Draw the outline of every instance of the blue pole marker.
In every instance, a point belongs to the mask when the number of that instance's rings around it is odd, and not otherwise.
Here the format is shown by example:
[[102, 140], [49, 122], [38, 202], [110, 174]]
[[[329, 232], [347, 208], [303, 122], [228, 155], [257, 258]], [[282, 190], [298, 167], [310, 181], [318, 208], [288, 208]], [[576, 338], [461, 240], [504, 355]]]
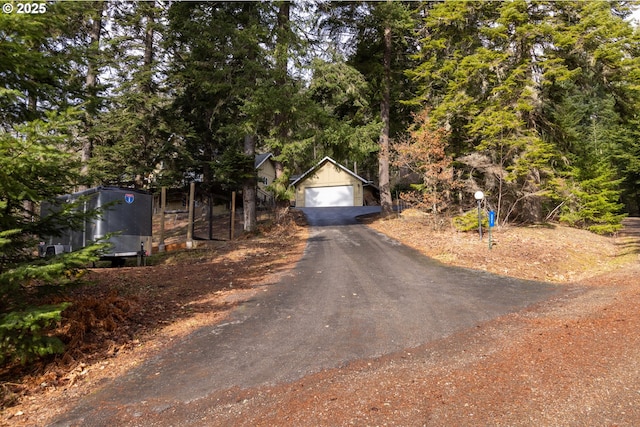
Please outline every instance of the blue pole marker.
[[492, 249], [492, 229], [495, 225], [495, 211], [491, 210], [488, 214], [489, 230], [489, 249]]

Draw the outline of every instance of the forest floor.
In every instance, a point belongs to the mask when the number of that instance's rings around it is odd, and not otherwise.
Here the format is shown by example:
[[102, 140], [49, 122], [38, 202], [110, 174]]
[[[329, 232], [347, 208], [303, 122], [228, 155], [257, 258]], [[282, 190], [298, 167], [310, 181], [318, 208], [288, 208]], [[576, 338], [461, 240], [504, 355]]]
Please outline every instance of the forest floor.
[[[640, 310], [640, 219], [629, 219], [626, 233], [605, 237], [556, 225], [494, 228], [490, 249], [487, 235], [481, 242], [477, 233], [459, 233], [452, 230], [434, 231], [421, 214], [409, 211], [392, 220], [366, 219], [367, 225], [444, 263], [527, 279], [554, 282], [567, 289], [563, 296], [517, 313], [507, 315], [435, 342], [376, 359], [359, 361], [274, 387], [232, 391], [224, 405], [199, 409], [203, 425], [511, 425], [640, 425]], [[255, 292], [256, 287], [290, 270], [302, 256], [308, 231], [300, 214], [294, 211], [283, 224], [262, 226], [260, 232], [230, 241], [197, 242], [196, 249], [180, 250], [179, 235], [168, 230], [168, 247], [176, 250], [151, 257], [147, 267], [99, 268], [89, 270], [84, 284], [63, 295], [51, 294], [40, 297], [42, 302], [73, 301], [57, 331], [67, 344], [66, 354], [28, 368], [13, 366], [0, 371], [1, 425], [45, 425], [77, 404], [83, 397], [199, 327], [218, 323], [238, 304]], [[170, 425], [169, 419], [164, 423], [160, 414], [157, 425]]]

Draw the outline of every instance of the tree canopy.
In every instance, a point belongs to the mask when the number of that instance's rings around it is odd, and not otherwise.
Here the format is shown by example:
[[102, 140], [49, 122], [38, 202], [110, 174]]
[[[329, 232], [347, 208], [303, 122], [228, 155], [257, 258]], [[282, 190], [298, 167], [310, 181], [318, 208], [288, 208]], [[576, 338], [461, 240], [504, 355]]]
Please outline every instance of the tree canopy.
[[[482, 188], [489, 196], [488, 200], [503, 221], [541, 221], [559, 213], [559, 219], [581, 217], [581, 224], [597, 230], [613, 231], [619, 223], [620, 196], [628, 178], [619, 165], [615, 152], [633, 140], [638, 101], [638, 31], [623, 19], [630, 13], [626, 2], [515, 2], [447, 2], [435, 5], [424, 18], [420, 52], [416, 55], [419, 65], [408, 72], [421, 85], [413, 102], [431, 106], [433, 119], [450, 131], [449, 144], [464, 176], [468, 193]], [[598, 206], [586, 210], [587, 194], [596, 197]]]
[[[73, 105], [85, 112], [68, 149], [82, 151], [87, 181], [150, 188], [200, 177], [206, 187], [232, 188], [241, 184], [247, 172], [241, 161], [245, 135], [255, 135], [257, 152], [272, 152], [280, 165], [281, 183], [286, 188], [287, 177], [307, 169], [326, 154], [346, 164], [357, 163], [374, 182], [379, 182], [380, 142], [400, 140], [409, 134], [415, 112], [429, 109], [433, 125], [447, 129], [447, 146], [465, 194], [482, 187], [501, 221], [539, 221], [578, 213], [582, 206], [575, 194], [582, 181], [593, 180], [595, 171], [608, 171], [616, 182], [601, 209], [638, 211], [637, 182], [638, 30], [627, 20], [632, 10], [628, 2], [522, 1], [507, 2], [319, 2], [300, 4], [289, 2], [117, 2], [57, 3], [48, 5], [47, 12], [27, 21], [16, 14], [3, 14], [3, 126], [41, 117], [46, 111]], [[392, 168], [390, 185], [400, 185], [398, 172]]]

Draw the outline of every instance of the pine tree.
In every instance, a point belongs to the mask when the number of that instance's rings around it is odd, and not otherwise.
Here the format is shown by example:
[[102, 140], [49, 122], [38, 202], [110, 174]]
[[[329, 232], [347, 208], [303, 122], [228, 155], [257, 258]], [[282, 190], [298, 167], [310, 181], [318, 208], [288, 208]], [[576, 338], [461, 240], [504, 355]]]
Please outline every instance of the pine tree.
[[78, 95], [78, 88], [74, 79], [73, 70], [80, 59], [80, 53], [74, 40], [79, 36], [76, 24], [83, 12], [85, 6], [72, 2], [46, 3], [47, 12], [40, 14], [28, 14], [6, 13], [0, 14], [0, 94], [0, 124], [6, 132], [15, 124], [20, 124], [43, 117], [48, 110], [58, 109], [63, 110], [77, 101]]
[[49, 306], [30, 306], [24, 296], [41, 286], [62, 286], [76, 279], [86, 266], [97, 259], [97, 255], [104, 245], [94, 245], [70, 254], [45, 260], [37, 258], [37, 238], [42, 235], [55, 235], [58, 230], [78, 225], [87, 215], [72, 210], [72, 206], [62, 206], [55, 213], [43, 218], [29, 209], [43, 201], [56, 203], [55, 196], [69, 191], [76, 185], [79, 174], [79, 163], [74, 155], [60, 149], [69, 143], [71, 131], [78, 123], [78, 112], [45, 113], [44, 119], [37, 119], [22, 125], [15, 125], [10, 132], [0, 132], [0, 364], [18, 360], [24, 363], [40, 357], [61, 352], [63, 348], [62, 342], [49, 334], [49, 329], [59, 321], [61, 312], [69, 306], [65, 303]]
[[[407, 46], [407, 39], [413, 27], [412, 13], [408, 6], [401, 2], [385, 2], [383, 3], [372, 3], [371, 19], [366, 21], [378, 34], [377, 44], [379, 45], [382, 58], [380, 71], [381, 79], [374, 79], [372, 83], [377, 80], [376, 89], [379, 90], [381, 110], [380, 115], [383, 126], [379, 137], [378, 168], [378, 182], [380, 191], [381, 215], [385, 217], [392, 215], [392, 205], [390, 171], [390, 150], [391, 140], [394, 136], [391, 126], [392, 118], [391, 114], [392, 104], [396, 105], [400, 99], [394, 96], [394, 80], [405, 71], [406, 63], [400, 62], [402, 68], [398, 67], [398, 58], [407, 58], [406, 51], [414, 46]], [[361, 31], [363, 38], [360, 42], [359, 49], [367, 50], [366, 31]], [[363, 59], [361, 55], [353, 58], [354, 64]], [[374, 77], [368, 74], [369, 79]]]
[[[205, 186], [211, 186], [215, 181], [222, 182], [217, 175], [218, 161], [226, 151], [241, 152], [244, 137], [251, 128], [251, 118], [245, 116], [242, 109], [255, 92], [267, 66], [260, 43], [266, 40], [267, 34], [260, 21], [264, 5], [257, 3], [185, 3], [173, 3], [169, 11], [169, 25], [165, 42], [172, 60], [170, 66], [169, 85], [174, 95], [172, 109], [190, 126], [184, 136], [187, 152], [191, 156], [183, 166], [185, 172], [192, 172], [203, 175]], [[231, 186], [241, 181], [228, 176], [227, 183]]]
[[155, 2], [117, 3], [112, 10], [111, 38], [107, 41], [105, 49], [118, 67], [106, 112], [102, 114], [94, 132], [100, 141], [95, 147], [92, 163], [92, 173], [102, 184], [131, 185], [140, 188], [171, 183], [175, 177], [171, 161], [184, 156], [171, 133], [180, 130], [180, 120], [172, 119], [169, 110], [170, 100], [165, 79], [161, 72], [164, 53], [158, 40], [164, 29], [159, 23], [166, 11]]
[[621, 221], [626, 215], [620, 213], [623, 206], [619, 201], [620, 194], [619, 185], [622, 180], [616, 180], [610, 164], [606, 161], [601, 161], [590, 173], [576, 168], [573, 172], [577, 175], [574, 181], [575, 188], [571, 188], [567, 198], [568, 202], [563, 208], [560, 216], [560, 220], [572, 226], [584, 228], [599, 234], [609, 234], [614, 233], [622, 228]]
[[328, 155], [343, 164], [357, 163], [360, 170], [366, 170], [373, 153], [378, 152], [378, 141], [381, 128], [381, 123], [376, 111], [370, 105], [370, 89], [365, 77], [357, 70], [337, 57], [330, 62], [317, 59], [312, 64], [312, 77], [306, 94], [315, 105], [313, 116], [306, 119], [315, 126], [313, 142], [313, 159], [309, 166]]
[[435, 5], [424, 18], [422, 48], [417, 58], [422, 63], [410, 72], [421, 88], [415, 101], [432, 106], [432, 117], [449, 131], [450, 146], [466, 176], [468, 195], [479, 189], [485, 190], [503, 220], [540, 221], [557, 211], [558, 203], [566, 203], [567, 188], [581, 188], [576, 179], [594, 179], [574, 169], [600, 170], [589, 154], [587, 133], [594, 127], [590, 117], [600, 111], [601, 150], [604, 155], [626, 137], [625, 123], [637, 102], [636, 62], [633, 52], [637, 45], [629, 25], [621, 19], [629, 11], [622, 2], [515, 2], [447, 2]]
[[[95, 137], [93, 131], [95, 125], [95, 121], [101, 105], [101, 100], [99, 94], [100, 88], [98, 84], [98, 75], [103, 65], [100, 57], [101, 45], [101, 40], [103, 28], [103, 15], [106, 5], [106, 1], [97, 1], [90, 4], [87, 16], [87, 28], [88, 41], [87, 48], [85, 52], [86, 64], [86, 70], [84, 90], [84, 98], [85, 116], [79, 134], [81, 160], [82, 164], [82, 173], [85, 177], [89, 175], [89, 164], [92, 157], [95, 144]], [[85, 185], [80, 189], [86, 189]]]
[[[50, 334], [49, 328], [57, 322], [67, 305], [36, 307], [29, 306], [25, 295], [41, 286], [63, 285], [75, 279], [91, 260], [95, 260], [100, 247], [96, 246], [52, 259], [41, 259], [37, 256], [38, 236], [54, 235], [62, 229], [76, 226], [88, 216], [73, 210], [71, 205], [63, 205], [53, 214], [41, 219], [38, 207], [41, 202], [56, 203], [56, 196], [69, 192], [81, 183], [79, 156], [76, 152], [75, 137], [88, 110], [84, 76], [80, 71], [86, 64], [83, 54], [85, 13], [93, 5], [71, 2], [46, 3], [47, 13], [34, 15], [0, 14], [0, 107], [1, 113], [0, 156], [0, 360], [3, 364], [16, 359], [23, 362], [62, 350], [62, 343]], [[83, 108], [70, 108], [73, 104]]]
[[[342, 37], [345, 32], [353, 34], [346, 44], [347, 63], [357, 69], [366, 79], [370, 88], [370, 105], [380, 105], [379, 117], [382, 125], [378, 137], [377, 177], [381, 193], [382, 216], [386, 216], [392, 213], [391, 198], [390, 165], [390, 144], [395, 137], [405, 131], [411, 114], [411, 108], [400, 101], [410, 98], [408, 94], [413, 85], [404, 73], [411, 61], [410, 54], [415, 53], [413, 12], [411, 2], [369, 2], [360, 4], [332, 4], [325, 26], [331, 33]], [[337, 46], [343, 46], [342, 40], [335, 40]]]

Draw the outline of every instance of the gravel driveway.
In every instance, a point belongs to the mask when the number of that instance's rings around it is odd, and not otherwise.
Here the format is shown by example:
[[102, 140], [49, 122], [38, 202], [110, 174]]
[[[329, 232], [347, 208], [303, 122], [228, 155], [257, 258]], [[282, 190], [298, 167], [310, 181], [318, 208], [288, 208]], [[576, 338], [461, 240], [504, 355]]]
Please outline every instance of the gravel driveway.
[[544, 300], [559, 292], [558, 288], [548, 284], [518, 280], [465, 269], [447, 267], [357, 223], [356, 216], [374, 212], [376, 208], [324, 208], [304, 209], [312, 229], [304, 256], [293, 272], [268, 286], [244, 303], [222, 324], [201, 329], [87, 398], [74, 410], [54, 425], [75, 425], [108, 426], [122, 424], [122, 420], [139, 419], [139, 425], [145, 425], [145, 413], [156, 414], [233, 387], [247, 388], [293, 381], [315, 372], [343, 365], [350, 361], [386, 354], [425, 343], [473, 326], [481, 322]]

